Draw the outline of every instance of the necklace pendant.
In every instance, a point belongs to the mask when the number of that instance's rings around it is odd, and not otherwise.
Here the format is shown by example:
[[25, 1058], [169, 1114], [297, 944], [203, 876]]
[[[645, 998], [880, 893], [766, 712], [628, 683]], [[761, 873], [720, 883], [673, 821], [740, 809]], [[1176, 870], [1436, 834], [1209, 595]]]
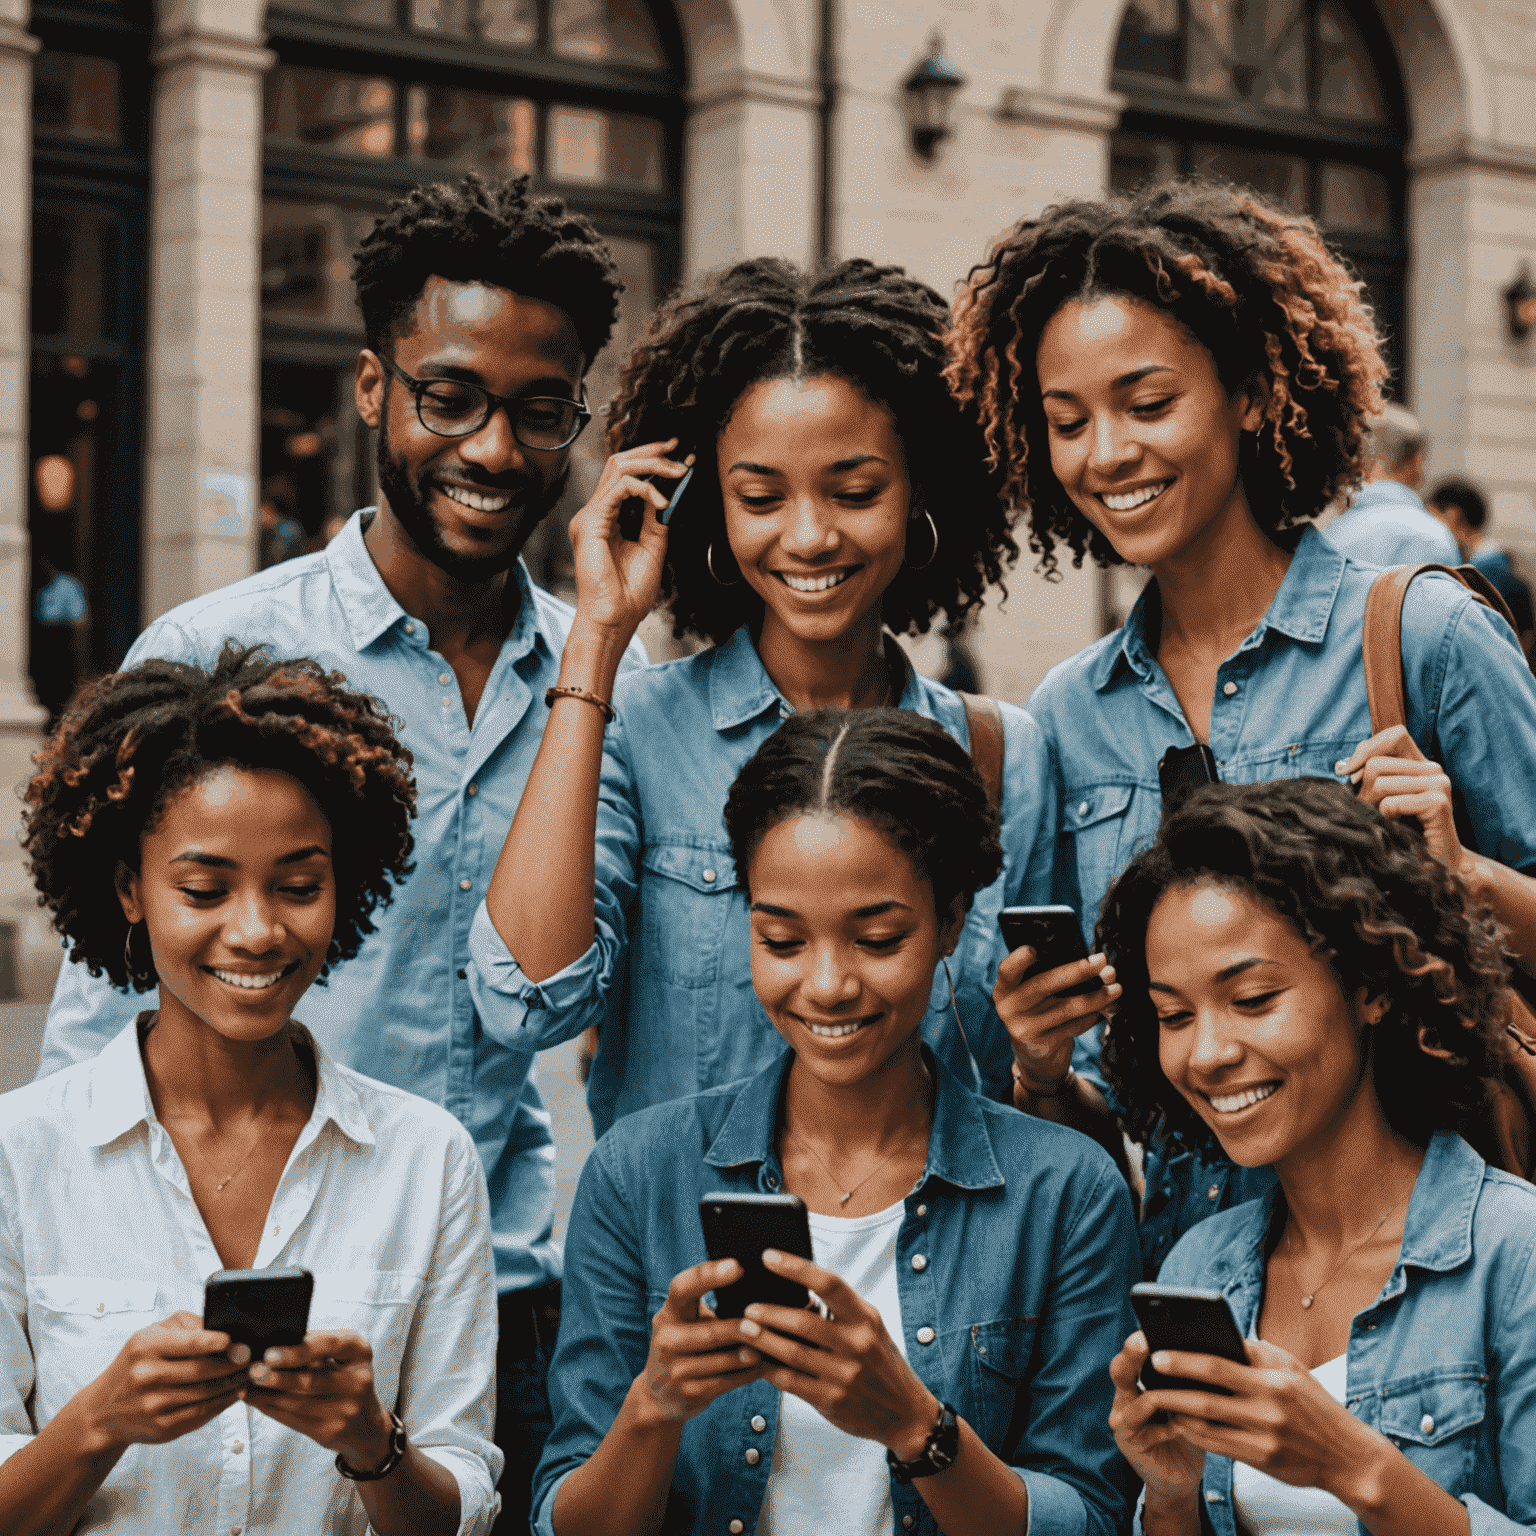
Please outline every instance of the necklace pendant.
[[1306, 1295], [1301, 1298], [1301, 1306], [1305, 1309], [1309, 1309], [1313, 1303], [1313, 1295]]
[[840, 1206], [845, 1205], [852, 1197], [854, 1191], [849, 1191], [840, 1195], [839, 1200]]
[[216, 1192], [221, 1192], [233, 1178], [233, 1175], [230, 1175], [216, 1185]]

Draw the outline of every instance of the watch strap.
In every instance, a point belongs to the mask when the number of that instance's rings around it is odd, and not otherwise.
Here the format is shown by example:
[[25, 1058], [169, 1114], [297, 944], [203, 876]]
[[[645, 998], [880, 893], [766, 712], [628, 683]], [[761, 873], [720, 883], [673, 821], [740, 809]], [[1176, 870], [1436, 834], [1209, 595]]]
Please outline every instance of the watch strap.
[[353, 1482], [373, 1482], [388, 1476], [397, 1468], [404, 1456], [407, 1444], [407, 1433], [404, 1425], [396, 1412], [388, 1411], [391, 1427], [387, 1454], [378, 1466], [370, 1470], [357, 1470], [348, 1466], [340, 1453], [336, 1458], [336, 1469], [343, 1478]]
[[891, 1450], [887, 1450], [887, 1463], [892, 1477], [898, 1484], [907, 1484], [916, 1479], [934, 1475], [948, 1469], [957, 1459], [959, 1451], [959, 1421], [953, 1408], [948, 1403], [941, 1403], [934, 1426], [921, 1453], [910, 1461], [903, 1461]]

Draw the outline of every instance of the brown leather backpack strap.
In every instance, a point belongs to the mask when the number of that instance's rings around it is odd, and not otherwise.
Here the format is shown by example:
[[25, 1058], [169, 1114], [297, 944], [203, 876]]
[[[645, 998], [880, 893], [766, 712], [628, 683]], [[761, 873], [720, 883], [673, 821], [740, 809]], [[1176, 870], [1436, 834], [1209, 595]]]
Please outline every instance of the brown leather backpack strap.
[[1362, 633], [1363, 662], [1373, 735], [1406, 722], [1406, 703], [1401, 650], [1402, 608], [1410, 583], [1423, 573], [1438, 572], [1455, 578], [1475, 600], [1501, 616], [1514, 629], [1513, 617], [1502, 596], [1483, 573], [1470, 565], [1453, 568], [1442, 564], [1426, 563], [1388, 567], [1377, 576], [1368, 595]]
[[999, 703], [992, 697], [959, 692], [967, 717], [973, 762], [986, 790], [989, 801], [995, 810], [1001, 809], [1002, 781], [1005, 741], [1004, 725]]

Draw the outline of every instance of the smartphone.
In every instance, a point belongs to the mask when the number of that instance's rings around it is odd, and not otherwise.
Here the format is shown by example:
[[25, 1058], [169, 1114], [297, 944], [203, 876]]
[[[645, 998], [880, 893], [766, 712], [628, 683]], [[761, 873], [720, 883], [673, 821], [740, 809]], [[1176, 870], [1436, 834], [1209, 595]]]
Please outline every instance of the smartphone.
[[[1172, 1350], [1212, 1355], [1240, 1364], [1248, 1363], [1244, 1340], [1225, 1296], [1219, 1291], [1144, 1283], [1133, 1286], [1130, 1293], [1132, 1305], [1151, 1351]], [[1166, 1376], [1152, 1369], [1149, 1359], [1140, 1373], [1139, 1384], [1143, 1390], [1192, 1390], [1232, 1396], [1226, 1388], [1191, 1379]]]
[[252, 1270], [222, 1270], [210, 1275], [205, 1286], [204, 1329], [228, 1333], [233, 1341], [249, 1345], [253, 1359], [259, 1359], [267, 1347], [301, 1344], [306, 1333], [314, 1281], [311, 1273], [299, 1266]]
[[771, 1247], [812, 1261], [813, 1257], [807, 1209], [800, 1197], [790, 1194], [719, 1193], [702, 1198], [699, 1207], [706, 1248], [710, 1260], [736, 1259], [745, 1272], [741, 1280], [716, 1289], [715, 1313], [720, 1318], [740, 1318], [748, 1305], [755, 1302], [802, 1309], [812, 1304], [808, 1289], [767, 1271], [760, 1258], [764, 1249]]
[[[1035, 950], [1037, 957], [1025, 973], [1024, 979], [1087, 957], [1088, 952], [1083, 940], [1078, 915], [1070, 906], [1007, 906], [998, 913], [999, 925], [1010, 953], [1027, 945]], [[1083, 996], [1100, 990], [1103, 984], [1096, 975], [1087, 980], [1066, 988], [1055, 996]]]
[[[622, 504], [619, 516], [619, 526], [622, 537], [631, 542], [637, 541], [647, 503], [638, 497], [630, 497]], [[669, 525], [676, 508], [691, 480], [695, 466], [689, 465], [682, 476], [672, 484], [672, 492], [666, 507], [656, 511], [658, 521], [664, 526]], [[656, 477], [647, 477], [649, 483], [655, 483]]]

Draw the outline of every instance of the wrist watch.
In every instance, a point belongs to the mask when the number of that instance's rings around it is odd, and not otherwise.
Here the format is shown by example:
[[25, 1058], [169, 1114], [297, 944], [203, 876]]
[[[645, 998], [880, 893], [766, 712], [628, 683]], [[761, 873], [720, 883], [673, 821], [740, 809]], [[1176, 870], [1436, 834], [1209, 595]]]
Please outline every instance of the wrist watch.
[[404, 1457], [407, 1444], [407, 1433], [404, 1425], [396, 1412], [388, 1411], [391, 1427], [387, 1452], [382, 1462], [371, 1470], [357, 1470], [349, 1467], [340, 1453], [336, 1458], [336, 1469], [343, 1478], [355, 1482], [370, 1482], [380, 1480], [394, 1471]]
[[887, 1450], [887, 1462], [892, 1477], [898, 1484], [908, 1484], [915, 1479], [931, 1476], [947, 1470], [958, 1458], [960, 1437], [958, 1420], [953, 1408], [946, 1403], [941, 1403], [935, 1424], [921, 1453], [910, 1461], [903, 1461], [891, 1450]]

